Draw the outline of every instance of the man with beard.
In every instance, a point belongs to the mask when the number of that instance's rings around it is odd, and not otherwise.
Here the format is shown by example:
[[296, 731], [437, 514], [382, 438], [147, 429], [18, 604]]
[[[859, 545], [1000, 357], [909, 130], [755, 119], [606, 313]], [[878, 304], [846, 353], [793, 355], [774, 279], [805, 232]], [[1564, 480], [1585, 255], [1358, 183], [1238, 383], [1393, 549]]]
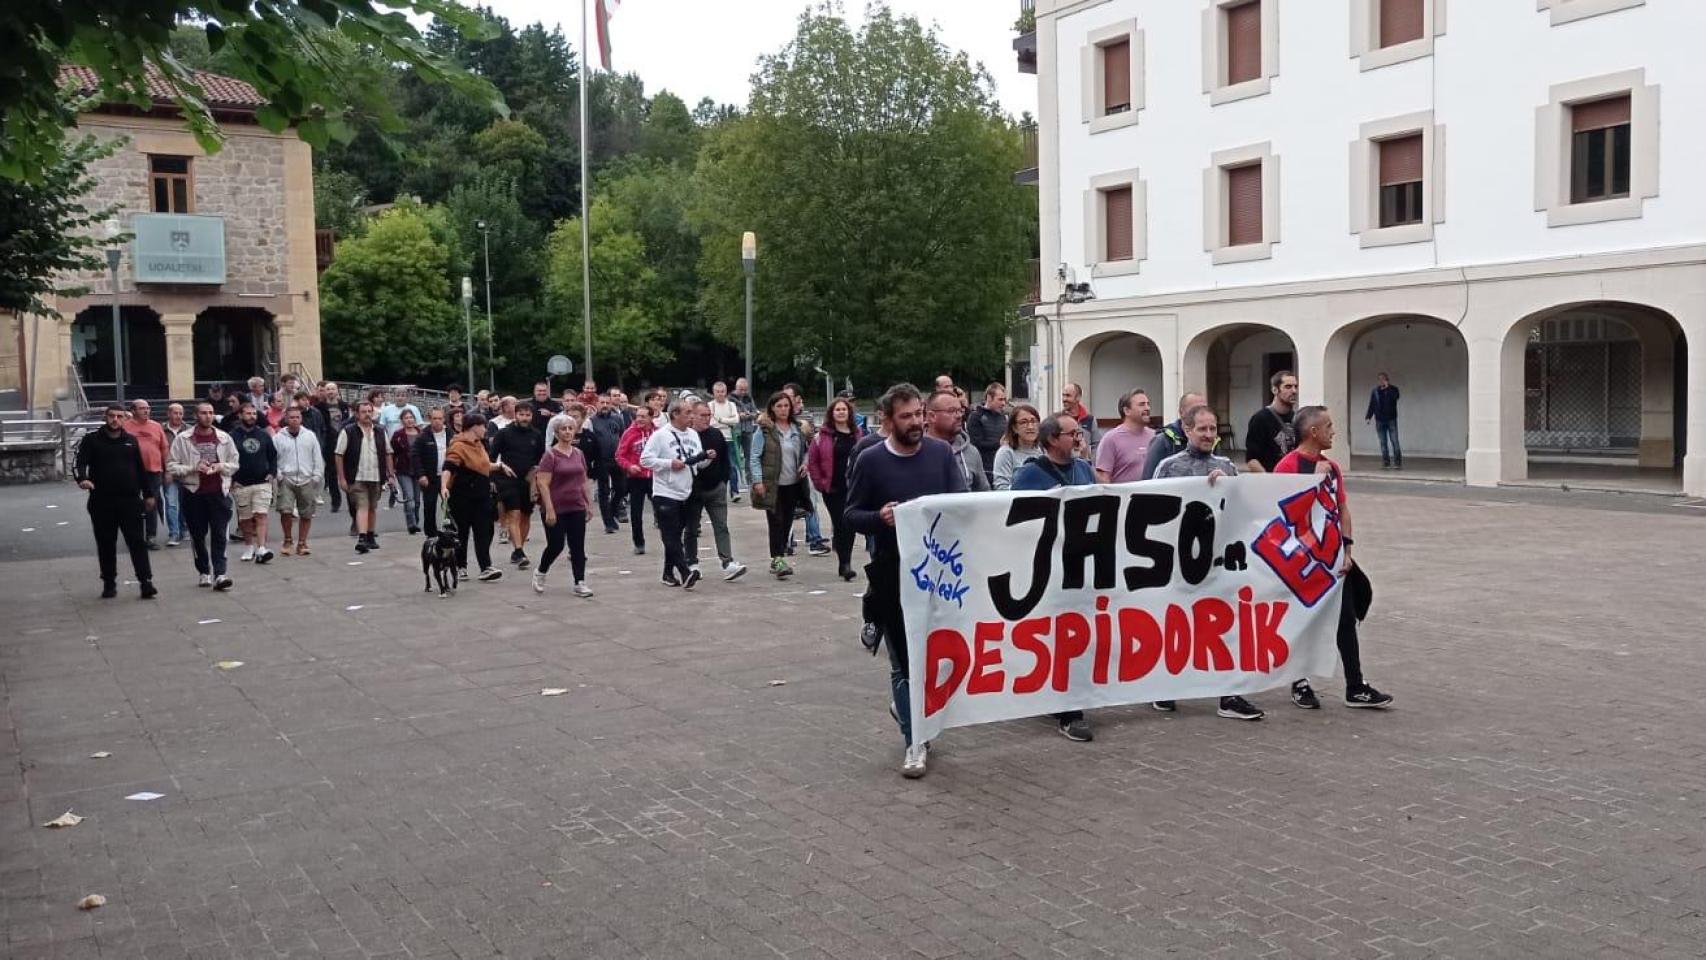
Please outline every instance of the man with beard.
[[493, 474], [496, 484], [501, 523], [508, 531], [512, 550], [510, 561], [521, 569], [528, 569], [531, 564], [524, 550], [531, 529], [533, 479], [532, 474], [545, 450], [545, 438], [534, 426], [535, 414], [531, 404], [524, 402], [514, 406], [514, 419], [498, 432], [491, 444], [491, 455], [496, 467]]
[[240, 422], [230, 435], [238, 451], [238, 469], [232, 478], [231, 494], [240, 533], [246, 548], [240, 560], [265, 564], [273, 558], [273, 553], [266, 545], [268, 520], [273, 498], [273, 481], [277, 474], [277, 453], [270, 430], [259, 421], [255, 403], [246, 400], [239, 409]]
[[144, 482], [148, 474], [137, 437], [126, 430], [124, 409], [115, 403], [106, 407], [102, 429], [86, 435], [77, 448], [74, 472], [79, 487], [89, 493], [87, 508], [95, 534], [103, 600], [117, 596], [117, 538], [123, 535], [143, 599], [151, 599], [158, 593], [152, 582], [152, 570], [144, 533], [144, 513], [152, 513], [157, 503]]

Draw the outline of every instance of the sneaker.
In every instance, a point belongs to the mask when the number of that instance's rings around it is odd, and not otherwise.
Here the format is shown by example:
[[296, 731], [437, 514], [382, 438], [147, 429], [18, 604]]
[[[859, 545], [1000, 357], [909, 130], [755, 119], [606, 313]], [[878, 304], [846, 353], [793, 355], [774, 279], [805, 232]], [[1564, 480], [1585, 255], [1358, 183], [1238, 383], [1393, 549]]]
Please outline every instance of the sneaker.
[[1171, 700], [1155, 701], [1151, 705], [1154, 710], [1158, 712], [1171, 713], [1176, 712], [1177, 708], [1176, 701]]
[[573, 588], [574, 595], [581, 598], [592, 598], [594, 594], [590, 587], [582, 583], [577, 582]]
[[146, 540], [146, 549], [150, 551], [159, 551], [161, 548], [160, 544], [154, 539], [151, 538]]
[[832, 552], [831, 547], [827, 542], [821, 541], [808, 545], [808, 553], [812, 556], [825, 556]]
[[614, 526], [610, 526], [605, 528], [604, 532], [606, 535], [615, 534], [619, 532], [619, 528]]
[[211, 574], [201, 574], [199, 577], [198, 586], [204, 588], [209, 588], [213, 586], [214, 580]]
[[103, 588], [100, 594], [100, 598], [105, 599], [115, 598], [118, 592], [116, 583], [108, 581], [103, 583]]
[[919, 743], [907, 747], [905, 751], [901, 770], [903, 778], [912, 779], [918, 779], [924, 777], [927, 771], [928, 755], [928, 743]]
[[1358, 687], [1348, 691], [1345, 698], [1347, 707], [1381, 709], [1388, 707], [1394, 701], [1392, 696], [1381, 692], [1366, 683]]
[[512, 550], [510, 557], [510, 562], [514, 565], [520, 566], [526, 559], [526, 555], [520, 548]]
[[738, 492], [735, 493], [730, 496], [730, 501], [734, 503], [738, 503], [742, 501], [742, 494]]
[[523, 552], [519, 559], [514, 561], [518, 569], [525, 570], [529, 569], [532, 565], [530, 560]]
[[275, 555], [269, 548], [262, 547], [256, 552], [255, 563], [260, 564], [265, 564], [271, 561]]
[[673, 573], [665, 573], [660, 578], [660, 584], [670, 587], [678, 587], [682, 586], [681, 581], [676, 578]]
[[1231, 719], [1250, 721], [1261, 720], [1265, 715], [1263, 711], [1239, 696], [1221, 697], [1217, 712], [1220, 717]]
[[158, 590], [151, 581], [140, 581], [140, 598], [146, 600], [154, 599], [158, 594]]
[[502, 570], [495, 568], [486, 568], [479, 573], [477, 579], [481, 582], [493, 582], [501, 579], [504, 575]]
[[458, 572], [458, 578], [460, 582], [468, 582], [471, 578], [469, 572], [466, 568], [461, 568]]
[[770, 565], [772, 573], [779, 579], [784, 579], [792, 575], [794, 571], [783, 558], [773, 558]]
[[701, 581], [702, 576], [698, 568], [694, 567], [689, 569], [682, 583], [683, 590], [691, 590]]
[[169, 548], [175, 548], [181, 545], [181, 539], [175, 538], [166, 540], [166, 546]]
[[367, 534], [367, 541], [369, 549], [375, 551], [380, 550], [380, 545], [376, 533], [371, 532]]
[[504, 544], [509, 544], [509, 535], [507, 529], [500, 528], [498, 532], [498, 542]]
[[544, 571], [535, 571], [532, 576], [531, 581], [534, 592], [538, 594], [543, 594], [545, 590], [546, 579], [546, 575]]
[[418, 526], [411, 526], [406, 530], [410, 536], [421, 534], [421, 528]]
[[368, 553], [371, 548], [368, 542], [365, 538], [358, 538], [355, 547], [356, 552], [363, 554]]
[[217, 591], [228, 591], [234, 585], [232, 580], [229, 576], [221, 575], [216, 577], [212, 588]]
[[642, 556], [646, 553], [645, 546], [643, 544], [634, 546], [634, 554], [637, 556]]
[[256, 548], [250, 545], [241, 556], [240, 561], [249, 562], [254, 560], [256, 556]]
[[1089, 742], [1093, 740], [1093, 732], [1087, 719], [1080, 718], [1069, 721], [1063, 720], [1058, 722], [1059, 732], [1068, 739], [1077, 742]]
[[282, 541], [280, 553], [287, 556], [292, 550], [294, 546], [294, 538], [287, 538]]
[[862, 625], [860, 635], [861, 644], [871, 655], [875, 656], [882, 640], [882, 630], [877, 624], [867, 622]]
[[309, 556], [311, 553], [308, 543], [306, 541], [302, 541], [297, 544], [296, 555], [299, 556]]
[[1320, 703], [1315, 693], [1307, 680], [1300, 680], [1293, 684], [1291, 692], [1292, 703], [1299, 708], [1312, 710], [1320, 709]]
[[730, 561], [722, 566], [724, 581], [732, 581], [738, 579], [746, 573], [748, 568], [743, 564], [737, 561]]

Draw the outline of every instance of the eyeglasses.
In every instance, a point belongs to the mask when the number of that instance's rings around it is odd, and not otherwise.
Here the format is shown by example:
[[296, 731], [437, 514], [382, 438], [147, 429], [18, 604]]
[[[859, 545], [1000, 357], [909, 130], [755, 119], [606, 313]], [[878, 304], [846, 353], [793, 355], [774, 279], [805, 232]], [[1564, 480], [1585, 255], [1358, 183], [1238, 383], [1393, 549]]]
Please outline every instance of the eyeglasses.
[[1070, 431], [1063, 431], [1062, 435], [1074, 438], [1082, 437], [1082, 430], [1078, 429], [1075, 429]]

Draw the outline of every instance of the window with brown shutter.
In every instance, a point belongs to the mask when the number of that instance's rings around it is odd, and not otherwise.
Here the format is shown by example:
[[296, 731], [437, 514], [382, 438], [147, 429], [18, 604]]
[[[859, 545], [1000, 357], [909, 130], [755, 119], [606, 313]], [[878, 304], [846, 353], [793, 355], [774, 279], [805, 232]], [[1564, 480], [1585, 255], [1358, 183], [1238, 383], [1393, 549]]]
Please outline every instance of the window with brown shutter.
[[1423, 134], [1415, 133], [1378, 142], [1380, 199], [1379, 226], [1383, 228], [1423, 222], [1422, 208], [1424, 183]]
[[1251, 2], [1224, 8], [1225, 28], [1226, 81], [1229, 86], [1262, 77], [1262, 0], [1251, 0]]
[[1227, 246], [1237, 246], [1261, 243], [1263, 239], [1263, 180], [1261, 163], [1226, 169]]
[[1133, 259], [1133, 199], [1131, 186], [1124, 186], [1103, 191], [1105, 250], [1102, 262], [1127, 261]]
[[1583, 203], [1627, 197], [1630, 193], [1631, 159], [1631, 98], [1627, 93], [1619, 96], [1573, 105], [1569, 108], [1572, 134], [1571, 179], [1571, 203]]
[[1378, 0], [1379, 47], [1384, 48], [1423, 38], [1424, 33], [1424, 0]]
[[193, 213], [193, 193], [189, 156], [148, 155], [153, 213]]
[[1131, 110], [1131, 51], [1129, 39], [1103, 45], [1101, 49], [1103, 64], [1103, 115], [1111, 115]]

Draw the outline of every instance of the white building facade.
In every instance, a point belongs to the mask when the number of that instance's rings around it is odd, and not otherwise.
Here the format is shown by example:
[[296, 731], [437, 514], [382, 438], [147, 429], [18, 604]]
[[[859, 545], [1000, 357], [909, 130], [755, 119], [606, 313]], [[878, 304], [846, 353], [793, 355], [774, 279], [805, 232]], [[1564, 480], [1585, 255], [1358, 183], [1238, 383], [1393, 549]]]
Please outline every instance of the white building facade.
[[[1042, 304], [1037, 310], [1037, 386], [1053, 399], [1068, 380], [1082, 384], [1093, 412], [1111, 418], [1119, 394], [1143, 386], [1165, 412], [1183, 390], [1205, 390], [1239, 446], [1247, 418], [1267, 400], [1267, 378], [1279, 368], [1298, 372], [1304, 402], [1326, 402], [1338, 412], [1341, 452], [1379, 453], [1362, 413], [1379, 371], [1401, 386], [1400, 423], [1406, 457], [1459, 461], [1472, 485], [1524, 480], [1531, 461], [1580, 459], [1672, 476], [1687, 494], [1706, 497], [1706, 178], [1696, 175], [1706, 151], [1706, 63], [1691, 40], [1706, 30], [1706, 2], [1670, 0], [1037, 0], [1036, 40], [1039, 89]], [[1088, 283], [1094, 300], [1068, 294], [1065, 282]]]

